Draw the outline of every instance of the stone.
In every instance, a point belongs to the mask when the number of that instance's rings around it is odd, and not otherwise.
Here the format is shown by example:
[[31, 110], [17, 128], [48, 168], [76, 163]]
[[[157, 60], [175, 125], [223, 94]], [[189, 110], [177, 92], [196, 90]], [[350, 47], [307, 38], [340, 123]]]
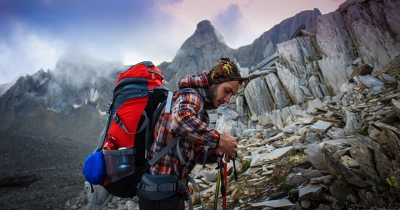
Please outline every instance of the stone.
[[265, 81], [268, 86], [269, 93], [270, 93], [273, 99], [275, 105], [275, 109], [279, 109], [284, 107], [288, 105], [290, 102], [290, 98], [285, 89], [283, 88], [279, 79], [276, 75], [277, 74], [269, 74], [264, 77]]
[[324, 184], [328, 186], [332, 185], [332, 184], [334, 181], [333, 177], [331, 175], [327, 175], [325, 176], [321, 176], [313, 178], [310, 179], [310, 184], [320, 184], [320, 183]]
[[287, 147], [276, 149], [269, 153], [263, 154], [256, 154], [252, 153], [252, 161], [250, 166], [252, 167], [257, 166], [261, 164], [264, 164], [288, 154], [289, 153], [293, 150], [293, 146], [289, 146]]
[[345, 155], [340, 157], [340, 163], [344, 165], [345, 167], [352, 168], [359, 168], [359, 163], [355, 160], [347, 155]]
[[306, 200], [313, 198], [318, 198], [323, 191], [323, 190], [322, 186], [318, 185], [316, 185], [308, 184], [308, 185], [300, 187], [299, 192], [299, 201]]
[[320, 120], [318, 120], [315, 124], [310, 127], [310, 130], [315, 131], [316, 131], [316, 132], [321, 134], [326, 132], [326, 130], [332, 126], [332, 123]]
[[259, 77], [252, 79], [247, 86], [245, 90], [245, 95], [246, 101], [250, 101], [253, 102], [248, 104], [252, 115], [257, 115], [257, 116], [261, 115], [266, 112], [272, 111], [274, 108], [274, 104], [270, 95], [269, 96], [269, 92], [266, 82], [265, 84], [265, 80], [260, 77]]
[[361, 143], [355, 143], [357, 144], [352, 144], [350, 151], [351, 156], [359, 163], [360, 169], [362, 171], [367, 175], [368, 180], [373, 182], [373, 185], [377, 185], [380, 184], [380, 178], [379, 178], [377, 173], [375, 170], [375, 164], [373, 161], [373, 155], [365, 145]]
[[317, 44], [321, 50], [323, 57], [318, 63], [323, 76], [327, 82], [326, 84], [329, 91], [335, 95], [340, 92], [340, 87], [347, 82], [346, 65], [348, 61], [356, 59], [356, 54], [352, 47], [354, 43], [348, 30], [342, 25], [346, 25], [344, 18], [340, 12], [335, 11], [317, 19], [316, 30], [317, 34], [316, 38]]
[[392, 162], [390, 160], [385, 154], [378, 150], [374, 150], [374, 155], [376, 166], [376, 171], [377, 171], [382, 182], [386, 182], [385, 181], [392, 169], [394, 167]]
[[396, 100], [397, 99], [392, 99], [391, 102], [395, 111], [395, 112], [397, 116], [399, 120], [400, 118], [400, 101]]
[[299, 142], [301, 138], [300, 136], [291, 136], [291, 137], [284, 139], [273, 142], [272, 145], [273, 146], [276, 148], [284, 148], [282, 147], [292, 146], [293, 144], [293, 142]]
[[347, 185], [343, 185], [339, 183], [340, 182], [335, 180], [333, 184], [329, 186], [329, 194], [339, 200], [346, 200], [349, 195], [351, 195], [355, 196], [355, 194], [353, 190]]
[[367, 64], [363, 64], [359, 66], [351, 73], [351, 75], [349, 77], [349, 81], [352, 81], [354, 76], [360, 75], [364, 75], [371, 74], [372, 72], [372, 67]]
[[309, 169], [305, 170], [306, 169], [299, 168], [299, 171], [303, 177], [309, 180], [310, 180], [317, 177], [321, 177], [322, 175], [320, 171], [318, 170], [313, 170]]
[[328, 170], [328, 168], [325, 163], [323, 157], [322, 153], [323, 143], [314, 143], [307, 146], [307, 147], [304, 151], [306, 154], [308, 159], [316, 169], [321, 171]]
[[[357, 46], [364, 46], [360, 48], [357, 48], [359, 57], [360, 56], [364, 63], [371, 65], [376, 72], [382, 69], [384, 65], [388, 63], [390, 59], [400, 54], [399, 50], [400, 44], [397, 39], [390, 34], [399, 34], [400, 30], [399, 24], [400, 20], [399, 15], [396, 15], [395, 9], [400, 7], [400, 2], [396, 1], [379, 2], [375, 1], [369, 1], [368, 4], [359, 3], [350, 5], [343, 14], [343, 18], [347, 24], [347, 27], [353, 38], [354, 42]], [[363, 21], [353, 21], [361, 19]], [[383, 42], [380, 40], [386, 40]]]
[[328, 152], [327, 151], [323, 151], [323, 156], [329, 171], [332, 176], [339, 181], [341, 185], [346, 185], [351, 184], [355, 185], [359, 187], [366, 187], [367, 183], [361, 178], [353, 172], [349, 170], [344, 166], [337, 160], [333, 159], [332, 155]]
[[311, 166], [311, 165], [306, 156], [300, 155], [294, 155], [296, 156], [285, 157], [274, 165], [273, 169], [274, 175], [275, 176], [279, 178], [281, 178], [287, 175], [292, 172], [293, 169], [296, 168], [300, 167], [301, 168], [307, 168]]
[[352, 134], [358, 129], [361, 127], [361, 123], [359, 118], [353, 113], [346, 109], [344, 109], [345, 114], [346, 116], [345, 120], [346, 124], [344, 128], [346, 134], [348, 135]]
[[230, 120], [234, 120], [238, 119], [239, 115], [238, 113], [233, 110], [228, 108], [225, 106], [221, 106], [219, 107], [218, 107], [216, 111], [220, 114], [227, 116], [227, 120], [230, 121]]
[[254, 207], [258, 207], [265, 206], [273, 208], [281, 208], [293, 206], [295, 205], [292, 203], [287, 199], [282, 199], [280, 200], [275, 200], [267, 201], [256, 203], [250, 204]]
[[298, 174], [289, 174], [284, 182], [290, 186], [297, 186], [307, 181], [307, 179], [302, 176], [301, 173], [296, 173]]

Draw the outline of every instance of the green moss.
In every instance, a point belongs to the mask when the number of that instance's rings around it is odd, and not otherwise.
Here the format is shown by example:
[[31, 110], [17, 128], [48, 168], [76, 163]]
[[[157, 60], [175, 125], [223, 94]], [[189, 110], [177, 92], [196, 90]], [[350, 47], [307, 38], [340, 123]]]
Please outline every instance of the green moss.
[[274, 177], [275, 181], [274, 182], [279, 184], [276, 185], [278, 185], [275, 190], [275, 192], [283, 192], [283, 191], [287, 192], [294, 188], [293, 187], [287, 184], [286, 183], [287, 176], [285, 176], [280, 178]]
[[397, 181], [396, 177], [392, 176], [391, 176], [387, 178], [386, 181], [389, 185], [396, 188], [400, 188], [400, 186], [398, 182]]
[[305, 158], [306, 154], [303, 152], [299, 152], [301, 153], [297, 153], [293, 158], [292, 156], [289, 160], [290, 163], [297, 164], [302, 163]]
[[246, 170], [250, 168], [251, 161], [247, 161], [243, 163], [241, 168], [238, 170], [238, 174], [241, 173], [245, 172]]

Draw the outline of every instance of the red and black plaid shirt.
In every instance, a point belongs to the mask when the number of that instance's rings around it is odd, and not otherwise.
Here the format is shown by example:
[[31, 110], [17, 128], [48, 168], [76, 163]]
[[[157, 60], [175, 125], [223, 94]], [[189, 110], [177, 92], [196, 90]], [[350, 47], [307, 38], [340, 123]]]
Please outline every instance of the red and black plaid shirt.
[[[179, 143], [180, 150], [186, 164], [182, 165], [177, 152], [177, 147], [174, 147], [168, 152], [150, 168], [150, 173], [154, 175], [161, 175], [163, 174], [174, 175], [179, 178], [183, 178], [190, 174], [196, 163], [203, 160], [204, 156], [204, 145], [214, 149], [217, 145], [218, 137], [218, 131], [208, 127], [209, 123], [209, 116], [206, 110], [211, 108], [211, 98], [206, 74], [204, 71], [201, 75], [188, 76], [181, 79], [179, 83], [179, 91], [174, 95], [170, 114], [165, 113], [161, 113], [158, 121], [155, 127], [154, 135], [155, 139], [149, 150], [148, 159], [153, 158], [155, 154], [161, 151], [173, 138], [176, 135], [183, 137]], [[213, 151], [208, 154], [212, 155]]]

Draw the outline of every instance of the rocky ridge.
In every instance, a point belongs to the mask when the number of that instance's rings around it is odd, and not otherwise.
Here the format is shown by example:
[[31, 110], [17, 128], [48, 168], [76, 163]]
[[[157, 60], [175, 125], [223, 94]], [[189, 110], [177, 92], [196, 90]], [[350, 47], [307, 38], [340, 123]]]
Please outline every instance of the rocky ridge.
[[264, 33], [251, 44], [234, 49], [231, 48], [225, 44], [223, 37], [214, 26], [212, 26], [210, 21], [206, 20], [198, 23], [196, 30], [193, 35], [186, 40], [180, 48], [172, 61], [163, 63], [157, 66], [165, 73], [165, 80], [169, 82], [166, 86], [172, 90], [177, 89], [177, 82], [184, 75], [201, 73], [198, 71], [207, 71], [213, 67], [220, 57], [225, 57], [234, 58], [241, 66], [253, 68], [264, 59], [275, 53], [277, 44], [287, 41], [297, 28], [303, 25], [306, 29], [315, 28], [316, 18], [322, 13], [317, 9], [301, 12], [290, 18], [283, 21]]

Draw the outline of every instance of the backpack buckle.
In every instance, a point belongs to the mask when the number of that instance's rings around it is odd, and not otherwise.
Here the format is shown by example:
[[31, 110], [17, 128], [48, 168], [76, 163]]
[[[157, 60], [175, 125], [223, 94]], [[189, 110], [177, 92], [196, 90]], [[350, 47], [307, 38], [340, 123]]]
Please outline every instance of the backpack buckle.
[[154, 97], [155, 93], [156, 92], [152, 89], [150, 89], [149, 92], [149, 97]]

